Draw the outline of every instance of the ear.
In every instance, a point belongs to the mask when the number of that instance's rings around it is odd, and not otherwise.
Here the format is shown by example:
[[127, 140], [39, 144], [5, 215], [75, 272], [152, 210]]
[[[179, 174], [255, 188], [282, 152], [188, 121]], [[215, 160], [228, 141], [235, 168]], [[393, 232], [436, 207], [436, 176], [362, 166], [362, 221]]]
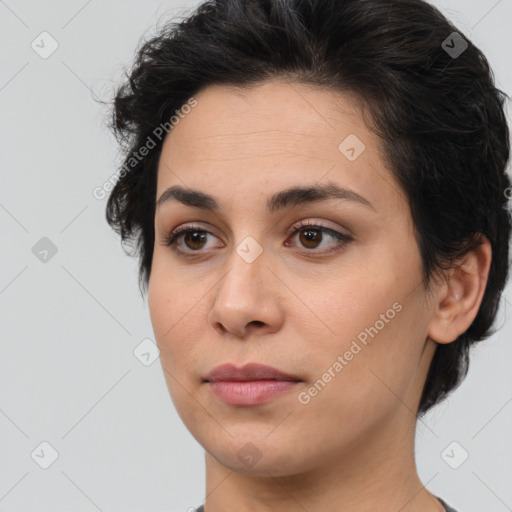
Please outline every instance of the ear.
[[436, 342], [445, 344], [453, 341], [467, 330], [477, 315], [486, 288], [492, 255], [492, 251], [490, 243], [486, 237], [481, 234], [481, 244], [465, 256], [449, 270], [445, 280], [438, 289], [433, 314], [428, 329], [428, 336]]

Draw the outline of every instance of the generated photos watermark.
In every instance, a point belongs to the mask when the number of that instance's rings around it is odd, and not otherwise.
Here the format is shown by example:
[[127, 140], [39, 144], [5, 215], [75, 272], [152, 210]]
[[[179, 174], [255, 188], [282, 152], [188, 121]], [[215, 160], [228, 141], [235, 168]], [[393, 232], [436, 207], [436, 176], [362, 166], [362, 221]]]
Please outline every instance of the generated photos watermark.
[[357, 339], [352, 340], [350, 348], [345, 351], [343, 355], [338, 355], [336, 359], [333, 363], [327, 370], [315, 383], [306, 390], [299, 393], [297, 398], [300, 403], [304, 405], [309, 404], [312, 398], [318, 395], [336, 375], [340, 373], [349, 363], [368, 344], [369, 336], [373, 339], [403, 308], [399, 302], [395, 302], [385, 313], [381, 314], [379, 320], [376, 321], [373, 326], [366, 328], [357, 335]]
[[110, 192], [119, 179], [124, 177], [134, 168], [161, 142], [174, 126], [175, 126], [199, 103], [193, 96], [184, 103], [180, 109], [175, 111], [175, 115], [171, 116], [169, 120], [158, 125], [147, 138], [144, 144], [131, 154], [119, 171], [113, 174], [100, 186], [95, 187], [92, 192], [95, 199], [100, 200], [104, 199], [109, 191]]

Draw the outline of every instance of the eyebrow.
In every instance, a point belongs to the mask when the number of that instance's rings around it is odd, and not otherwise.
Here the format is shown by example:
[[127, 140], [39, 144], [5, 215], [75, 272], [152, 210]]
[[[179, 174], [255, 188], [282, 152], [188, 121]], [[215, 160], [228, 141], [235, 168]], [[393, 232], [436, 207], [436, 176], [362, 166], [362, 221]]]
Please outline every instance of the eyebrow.
[[[378, 212], [368, 200], [355, 192], [349, 189], [341, 187], [331, 181], [323, 185], [300, 187], [292, 187], [274, 194], [267, 201], [267, 210], [271, 213], [284, 209], [328, 199], [338, 199], [350, 201], [364, 206]], [[171, 200], [175, 200], [187, 206], [206, 210], [216, 212], [220, 210], [219, 204], [214, 197], [201, 191], [177, 186], [172, 186], [164, 191], [160, 197], [156, 202], [157, 207]]]

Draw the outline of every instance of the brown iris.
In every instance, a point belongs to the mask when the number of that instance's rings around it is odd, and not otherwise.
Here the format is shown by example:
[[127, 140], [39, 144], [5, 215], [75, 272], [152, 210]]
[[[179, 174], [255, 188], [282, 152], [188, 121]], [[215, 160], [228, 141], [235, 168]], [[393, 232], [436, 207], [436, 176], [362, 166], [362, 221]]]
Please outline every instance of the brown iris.
[[303, 245], [308, 248], [316, 248], [315, 242], [317, 244], [322, 241], [322, 233], [320, 230], [312, 229], [306, 229], [301, 231], [300, 232], [300, 240]]
[[[184, 234], [184, 239], [185, 243], [190, 249], [195, 250], [201, 249], [202, 247], [201, 243], [205, 241], [207, 237], [207, 233], [199, 231], [189, 231]], [[195, 244], [200, 244], [200, 246], [196, 246]]]

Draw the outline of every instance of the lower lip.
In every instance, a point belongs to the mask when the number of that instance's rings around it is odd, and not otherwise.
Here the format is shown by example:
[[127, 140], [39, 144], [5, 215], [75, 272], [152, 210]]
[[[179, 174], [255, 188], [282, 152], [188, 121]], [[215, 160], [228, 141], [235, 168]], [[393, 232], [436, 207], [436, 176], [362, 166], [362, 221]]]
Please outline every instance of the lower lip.
[[258, 380], [256, 381], [224, 381], [208, 382], [213, 393], [222, 401], [230, 405], [243, 405], [247, 406], [265, 403], [273, 398], [286, 392], [296, 386], [299, 383], [295, 381], [269, 380]]

